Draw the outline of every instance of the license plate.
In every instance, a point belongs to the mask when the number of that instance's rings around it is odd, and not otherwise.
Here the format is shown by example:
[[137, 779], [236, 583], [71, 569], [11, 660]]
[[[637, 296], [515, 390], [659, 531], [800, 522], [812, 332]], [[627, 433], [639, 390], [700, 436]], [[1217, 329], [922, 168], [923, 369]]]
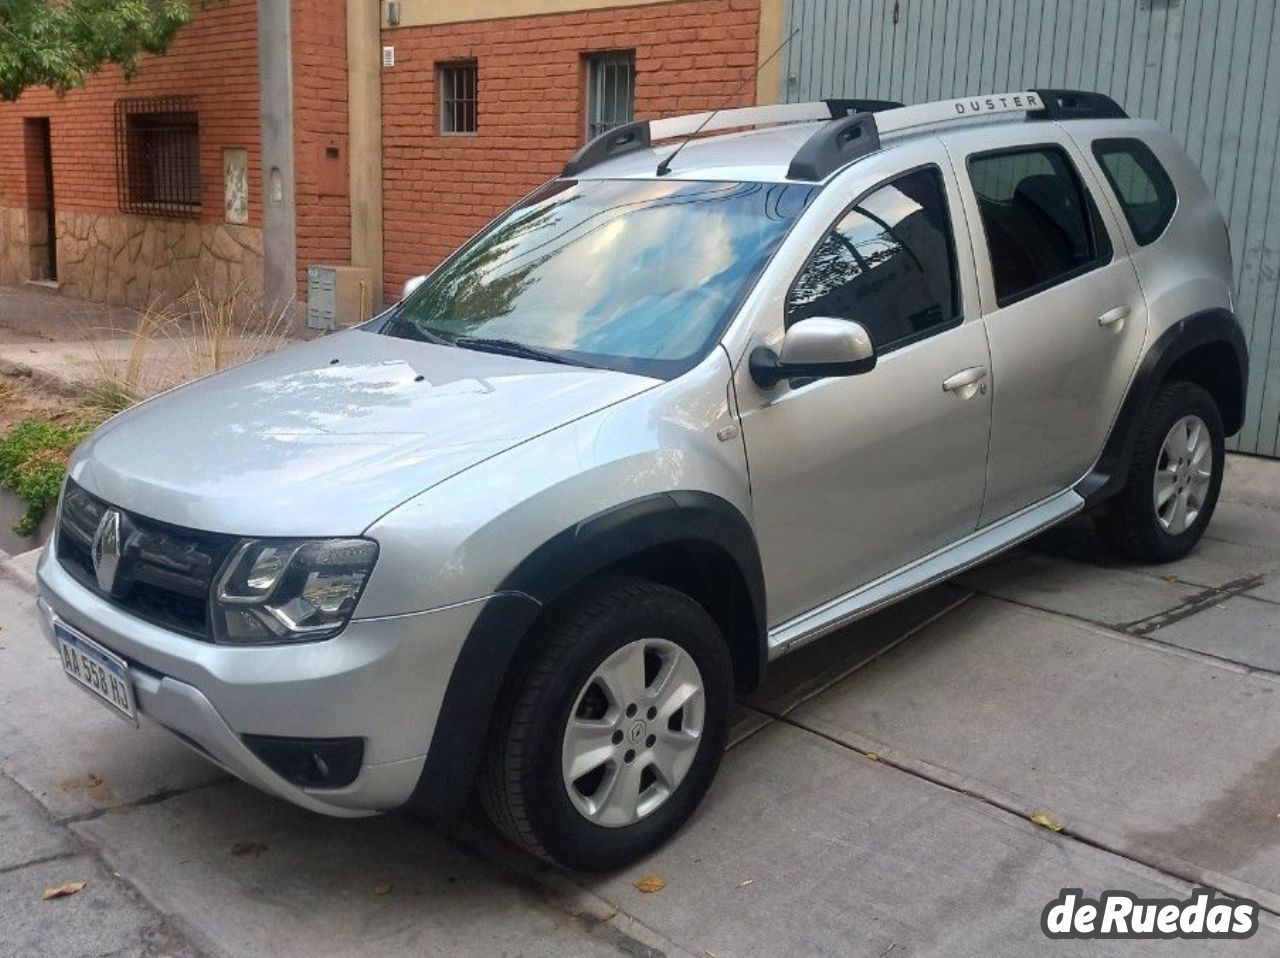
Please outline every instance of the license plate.
[[136, 724], [136, 707], [127, 662], [86, 637], [59, 622], [55, 622], [53, 628], [61, 656], [64, 672], [72, 679], [94, 694], [115, 711]]

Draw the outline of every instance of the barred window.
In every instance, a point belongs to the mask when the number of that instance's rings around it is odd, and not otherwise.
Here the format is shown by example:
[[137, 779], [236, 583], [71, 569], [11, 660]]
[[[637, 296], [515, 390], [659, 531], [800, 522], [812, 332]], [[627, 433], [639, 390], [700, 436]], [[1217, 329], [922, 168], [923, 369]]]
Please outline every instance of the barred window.
[[440, 110], [441, 132], [448, 134], [475, 134], [478, 128], [478, 65], [473, 61], [439, 65], [438, 76], [440, 95]]
[[591, 139], [634, 119], [635, 60], [633, 51], [592, 55], [587, 58], [587, 138]]
[[177, 217], [197, 215], [200, 211], [201, 193], [199, 126], [194, 97], [160, 97], [156, 98], [118, 100], [115, 104], [115, 118], [119, 208], [125, 212], [147, 215]]

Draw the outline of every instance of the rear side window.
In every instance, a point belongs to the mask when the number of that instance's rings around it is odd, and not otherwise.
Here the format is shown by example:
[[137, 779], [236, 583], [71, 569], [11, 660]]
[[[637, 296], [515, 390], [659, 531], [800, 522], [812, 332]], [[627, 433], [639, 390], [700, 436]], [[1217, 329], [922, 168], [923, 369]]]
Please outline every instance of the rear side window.
[[1002, 306], [1060, 283], [1111, 259], [1111, 247], [1092, 202], [1066, 154], [1055, 146], [1039, 146], [970, 157], [968, 167], [988, 246], [998, 303]]
[[960, 313], [951, 229], [941, 174], [933, 167], [909, 173], [873, 190], [847, 210], [816, 248], [792, 288], [787, 300], [786, 324], [817, 316], [854, 320], [863, 325], [879, 353], [908, 344], [959, 321]]
[[1177, 195], [1173, 183], [1152, 151], [1138, 139], [1099, 139], [1093, 143], [1093, 150], [1106, 178], [1115, 194], [1137, 242], [1141, 245], [1147, 245], [1159, 237], [1172, 218], [1177, 204]]

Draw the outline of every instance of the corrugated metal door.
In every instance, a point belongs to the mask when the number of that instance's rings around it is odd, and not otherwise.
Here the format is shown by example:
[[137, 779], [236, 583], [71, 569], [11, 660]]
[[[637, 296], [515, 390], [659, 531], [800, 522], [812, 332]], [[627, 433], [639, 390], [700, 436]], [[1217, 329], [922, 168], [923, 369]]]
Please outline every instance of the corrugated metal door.
[[1280, 457], [1280, 323], [1277, 319], [1280, 270], [1280, 187], [1275, 187], [1280, 130], [1280, 17], [1275, 0], [788, 0], [784, 35], [800, 30], [783, 55], [781, 98], [792, 101], [838, 96], [894, 99], [909, 103], [968, 94], [1048, 86], [1099, 90], [1113, 96], [1132, 115], [1157, 119], [1174, 132], [1203, 170], [1229, 220], [1236, 268], [1237, 308], [1251, 347], [1251, 382], [1244, 430], [1230, 445], [1242, 451]]

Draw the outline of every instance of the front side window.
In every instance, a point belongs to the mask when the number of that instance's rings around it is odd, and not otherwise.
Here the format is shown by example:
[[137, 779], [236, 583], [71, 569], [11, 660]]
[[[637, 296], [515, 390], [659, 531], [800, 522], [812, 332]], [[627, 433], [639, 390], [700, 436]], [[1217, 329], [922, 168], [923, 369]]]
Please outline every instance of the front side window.
[[1177, 204], [1176, 190], [1168, 175], [1152, 151], [1138, 139], [1099, 139], [1093, 143], [1093, 150], [1107, 180], [1115, 194], [1137, 242], [1141, 245], [1147, 245], [1159, 237], [1172, 218]]
[[950, 223], [941, 174], [931, 167], [907, 174], [873, 191], [848, 210], [817, 247], [788, 295], [786, 324], [817, 316], [853, 320], [862, 324], [881, 354], [958, 322], [961, 317]]
[[384, 323], [381, 333], [494, 351], [533, 350], [555, 360], [665, 378], [680, 375], [706, 355], [815, 191], [813, 185], [642, 180], [557, 180], [542, 188], [497, 221], [435, 271]]
[[1064, 151], [1051, 145], [973, 156], [967, 163], [987, 242], [997, 300], [1001, 306], [1046, 289], [1110, 259], [1111, 251], [1095, 209]]

